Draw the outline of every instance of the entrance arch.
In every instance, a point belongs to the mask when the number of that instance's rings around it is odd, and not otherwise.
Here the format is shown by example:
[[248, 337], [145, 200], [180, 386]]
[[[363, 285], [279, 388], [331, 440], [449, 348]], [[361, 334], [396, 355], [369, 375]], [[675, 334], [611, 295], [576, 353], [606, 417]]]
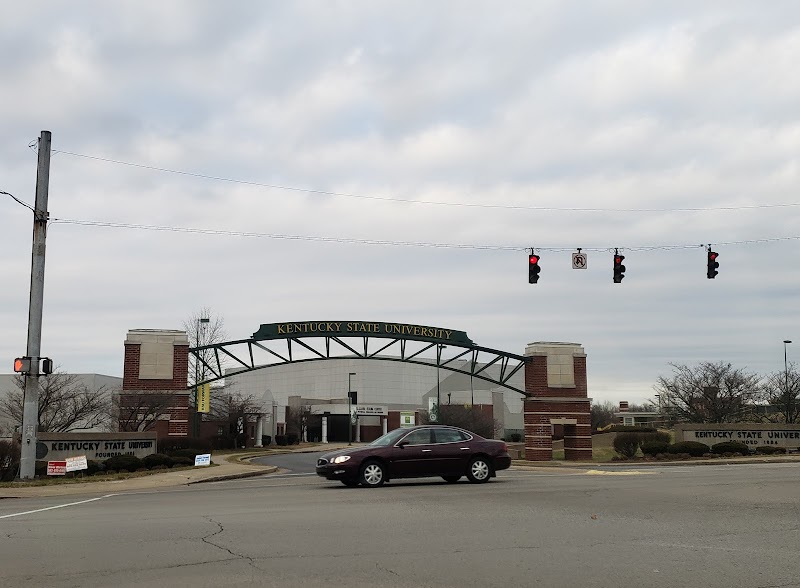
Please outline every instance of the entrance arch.
[[[543, 342], [529, 344], [521, 355], [478, 346], [462, 331], [410, 324], [356, 321], [305, 321], [264, 324], [249, 338], [189, 348], [185, 332], [151, 330], [130, 332], [125, 344], [126, 352], [123, 393], [151, 393], [155, 389], [174, 391], [176, 398], [170, 419], [169, 435], [188, 435], [188, 396], [196, 387], [188, 385], [189, 355], [193, 356], [205, 375], [197, 379], [198, 385], [214, 382], [232, 374], [226, 363], [234, 366], [233, 374], [296, 363], [351, 359], [393, 361], [423, 365], [466, 375], [523, 395], [524, 459], [539, 461], [552, 459], [553, 425], [563, 425], [565, 430], [565, 459], [572, 460], [591, 458], [590, 400], [587, 396], [585, 352], [579, 344]], [[515, 384], [511, 379], [523, 369], [524, 385]], [[157, 380], [146, 366], [151, 364], [159, 366]], [[168, 360], [173, 378], [167, 380], [165, 366]]]

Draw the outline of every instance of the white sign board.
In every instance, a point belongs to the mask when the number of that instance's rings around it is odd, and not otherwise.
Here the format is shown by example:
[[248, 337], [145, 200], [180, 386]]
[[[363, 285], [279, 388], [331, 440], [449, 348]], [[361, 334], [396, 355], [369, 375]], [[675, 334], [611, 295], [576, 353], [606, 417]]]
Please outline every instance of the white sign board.
[[359, 416], [384, 416], [388, 414], [387, 406], [375, 405], [357, 405], [355, 408], [355, 413]]
[[70, 457], [66, 458], [66, 472], [76, 471], [88, 469], [87, 459], [85, 455], [81, 456], [75, 457]]
[[586, 253], [572, 253], [572, 269], [587, 269], [588, 265], [588, 257]]
[[195, 456], [195, 461], [194, 466], [209, 466], [211, 463], [211, 454], [202, 454]]

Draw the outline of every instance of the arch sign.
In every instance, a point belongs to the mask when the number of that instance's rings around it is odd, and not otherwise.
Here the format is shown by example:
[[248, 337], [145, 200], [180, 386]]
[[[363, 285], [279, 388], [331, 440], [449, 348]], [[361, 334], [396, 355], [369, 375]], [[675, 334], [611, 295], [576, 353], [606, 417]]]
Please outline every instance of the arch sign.
[[[248, 339], [209, 344], [188, 349], [203, 369], [198, 384], [208, 383], [224, 378], [226, 369], [224, 361], [234, 362], [236, 371], [248, 371], [297, 362], [355, 358], [415, 363], [462, 373], [515, 391], [527, 396], [524, 386], [517, 388], [510, 380], [530, 359], [522, 356], [475, 345], [466, 332], [438, 327], [394, 322], [346, 321], [291, 321], [264, 324]], [[424, 353], [435, 353], [435, 359], [424, 359]]]
[[306, 321], [263, 324], [253, 335], [253, 340], [268, 340], [304, 337], [359, 337], [408, 338], [435, 343], [449, 344], [465, 346], [474, 346], [473, 341], [467, 336], [466, 332], [427, 326], [398, 323], [351, 321]]

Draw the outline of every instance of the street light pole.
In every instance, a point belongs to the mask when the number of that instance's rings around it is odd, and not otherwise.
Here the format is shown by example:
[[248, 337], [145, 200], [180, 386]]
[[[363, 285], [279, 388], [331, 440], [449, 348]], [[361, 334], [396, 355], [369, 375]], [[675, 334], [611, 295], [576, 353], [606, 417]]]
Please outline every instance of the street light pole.
[[348, 391], [347, 395], [348, 399], [348, 414], [347, 418], [348, 428], [348, 445], [352, 445], [352, 410], [351, 406], [352, 394], [352, 376], [357, 374], [352, 372], [348, 376]]
[[787, 345], [792, 343], [792, 340], [784, 340], [784, 353], [785, 375], [785, 389], [784, 393], [788, 399], [789, 388], [788, 381], [788, 373], [787, 350]]
[[[199, 437], [199, 424], [201, 416], [198, 403], [199, 391], [198, 381], [199, 377], [199, 356], [200, 352], [198, 351], [195, 357], [194, 399], [194, 412], [192, 420], [192, 436], [196, 438]], [[204, 334], [204, 326], [210, 322], [210, 318], [198, 318], [197, 322], [196, 337], [196, 347], [199, 347], [203, 341], [201, 335], [201, 329]]]
[[441, 350], [447, 347], [442, 344], [437, 344], [437, 358], [436, 362], [437, 376], [437, 393], [436, 412], [437, 422], [441, 422], [440, 397], [440, 384], [439, 369], [441, 361]]

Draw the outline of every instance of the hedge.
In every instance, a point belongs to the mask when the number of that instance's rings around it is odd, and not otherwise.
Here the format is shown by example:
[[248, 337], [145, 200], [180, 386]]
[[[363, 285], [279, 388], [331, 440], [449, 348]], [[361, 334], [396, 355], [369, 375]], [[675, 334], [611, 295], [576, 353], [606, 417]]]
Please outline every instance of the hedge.
[[756, 453], [761, 454], [769, 455], [774, 454], [783, 454], [787, 453], [786, 448], [782, 447], [774, 446], [760, 446], [755, 449]]
[[109, 458], [105, 461], [106, 469], [108, 470], [125, 471], [134, 472], [143, 467], [142, 460], [134, 455], [117, 455]]
[[693, 457], [700, 457], [709, 452], [709, 446], [700, 442], [692, 441], [685, 441], [670, 445], [667, 451], [671, 454], [677, 454], [686, 453]]
[[642, 454], [650, 456], [655, 456], [659, 454], [665, 454], [669, 452], [670, 443], [668, 441], [656, 440], [650, 440], [642, 443], [641, 446]]
[[142, 460], [143, 465], [149, 469], [151, 469], [157, 466], [163, 466], [168, 468], [172, 466], [174, 462], [173, 458], [167, 455], [163, 454], [156, 453], [145, 456]]
[[711, 452], [716, 454], [735, 453], [743, 455], [748, 455], [750, 451], [749, 447], [744, 443], [736, 441], [725, 441], [712, 445]]

